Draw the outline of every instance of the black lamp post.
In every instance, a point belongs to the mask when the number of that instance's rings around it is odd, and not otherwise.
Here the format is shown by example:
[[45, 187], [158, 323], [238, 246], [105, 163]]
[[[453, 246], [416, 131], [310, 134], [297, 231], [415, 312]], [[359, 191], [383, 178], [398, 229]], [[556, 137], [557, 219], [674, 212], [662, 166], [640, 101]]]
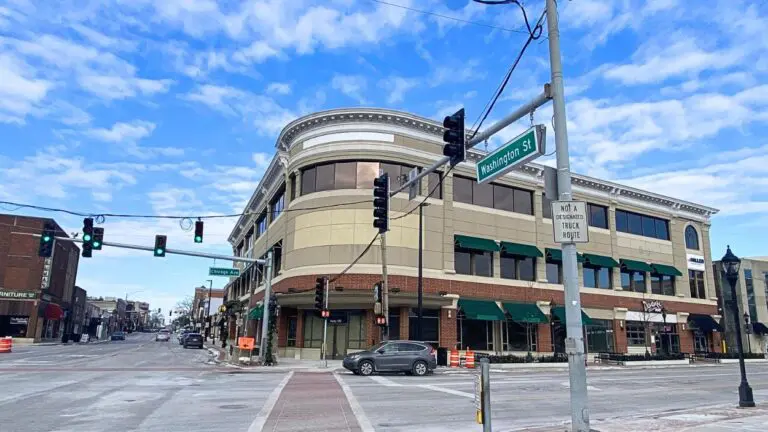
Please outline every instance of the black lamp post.
[[755, 407], [752, 390], [747, 381], [743, 350], [743, 344], [741, 334], [741, 324], [739, 318], [739, 313], [736, 290], [736, 283], [738, 279], [741, 260], [731, 252], [729, 245], [727, 251], [721, 260], [724, 270], [725, 276], [730, 285], [731, 291], [731, 297], [730, 304], [735, 326], [741, 378], [739, 389], [739, 407]]
[[747, 336], [748, 346], [748, 352], [752, 354], [751, 347], [751, 339], [749, 335], [751, 334], [750, 322], [750, 318], [749, 314], [745, 312], [743, 315], [745, 326], [745, 332]]
[[[666, 322], [667, 315], [666, 313], [666, 309], [662, 308], [662, 314], [663, 324], [662, 333], [665, 337], [667, 333]], [[667, 338], [662, 338], [661, 343], [661, 347], [664, 354], [668, 354], [668, 351], [665, 345], [666, 340], [665, 339]]]
[[419, 228], [418, 251], [418, 261], [417, 306], [416, 340], [422, 341], [423, 336], [422, 331], [423, 309], [423, 231], [423, 208], [430, 205], [429, 203], [423, 202], [419, 205]]

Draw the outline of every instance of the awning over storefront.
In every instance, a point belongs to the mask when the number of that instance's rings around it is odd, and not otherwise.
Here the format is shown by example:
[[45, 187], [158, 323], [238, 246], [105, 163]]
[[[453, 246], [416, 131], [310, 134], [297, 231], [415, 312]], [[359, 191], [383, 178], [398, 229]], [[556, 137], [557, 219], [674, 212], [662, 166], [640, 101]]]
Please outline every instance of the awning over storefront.
[[610, 257], [599, 255], [584, 253], [583, 256], [586, 264], [602, 267], [619, 267], [619, 263]]
[[494, 301], [473, 300], [459, 299], [458, 304], [459, 308], [463, 311], [466, 318], [470, 319], [490, 321], [504, 320], [505, 318], [504, 312], [500, 309]]
[[516, 243], [501, 241], [501, 251], [508, 254], [520, 256], [536, 258], [544, 255], [536, 246]]
[[[546, 258], [551, 261], [562, 262], [562, 251], [559, 249], [549, 248], [545, 249], [546, 254]], [[584, 258], [582, 254], [577, 254], [577, 262], [584, 262]]]
[[660, 264], [650, 264], [654, 272], [662, 275], [675, 276], [679, 277], [683, 275], [678, 269], [673, 266], [666, 265]]
[[753, 322], [752, 325], [754, 333], [760, 335], [764, 335], [768, 334], [768, 326], [762, 323], [758, 322]]
[[496, 252], [500, 250], [499, 245], [493, 240], [482, 238], [468, 236], [462, 235], [454, 235], [455, 241], [458, 246], [463, 248], [484, 251], [492, 252]]
[[[558, 319], [564, 324], [566, 323], [566, 315], [564, 306], [558, 306], [551, 308], [551, 314]], [[591, 318], [582, 310], [582, 325], [590, 325], [593, 323]]]
[[697, 314], [690, 314], [688, 318], [688, 323], [695, 328], [700, 330], [704, 332], [709, 332], [714, 331], [721, 332], [723, 331], [722, 326], [709, 315]]
[[523, 323], [534, 323], [536, 324], [549, 322], [547, 318], [536, 304], [513, 303], [506, 303], [502, 303], [504, 309], [510, 316], [512, 321]]
[[263, 305], [259, 305], [250, 309], [248, 314], [247, 319], [252, 320], [257, 320], [262, 319], [263, 315]]
[[620, 259], [621, 268], [631, 271], [646, 272], [653, 272], [654, 270], [650, 265], [644, 262], [626, 259]]
[[64, 316], [64, 311], [58, 304], [48, 303], [45, 307], [43, 314], [46, 319], [51, 320], [61, 320]]

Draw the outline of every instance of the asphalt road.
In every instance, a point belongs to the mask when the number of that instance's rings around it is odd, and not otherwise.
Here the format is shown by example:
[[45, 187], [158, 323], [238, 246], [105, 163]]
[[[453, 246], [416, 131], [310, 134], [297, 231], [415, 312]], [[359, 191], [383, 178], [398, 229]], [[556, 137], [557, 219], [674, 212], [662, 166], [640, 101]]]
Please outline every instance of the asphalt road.
[[[267, 373], [249, 373], [213, 364], [207, 350], [183, 349], [175, 340], [155, 343], [153, 334], [132, 334], [127, 340], [95, 344], [15, 347], [13, 353], [0, 355], [0, 431], [11, 432], [172, 431], [206, 432], [219, 430], [257, 432], [261, 430], [280, 431], [358, 430], [363, 431], [482, 431], [474, 420], [473, 375], [465, 373], [439, 373], [425, 377], [390, 375], [362, 377], [339, 371], [335, 379], [277, 370]], [[737, 365], [629, 370], [593, 370], [589, 372], [589, 394], [593, 428], [602, 431], [656, 430], [661, 431], [687, 430], [685, 421], [705, 419], [716, 425], [720, 413], [736, 404], [739, 375]], [[570, 419], [568, 381], [566, 371], [503, 371], [491, 372], [493, 431], [564, 429], [561, 425]], [[768, 364], [748, 364], [748, 374], [758, 406], [767, 405], [761, 425], [768, 421]], [[763, 431], [762, 425], [754, 428], [747, 423], [738, 423], [732, 430], [721, 425], [709, 430]], [[343, 421], [344, 427], [330, 426], [332, 414]], [[632, 430], [628, 422], [640, 419], [647, 422]]]

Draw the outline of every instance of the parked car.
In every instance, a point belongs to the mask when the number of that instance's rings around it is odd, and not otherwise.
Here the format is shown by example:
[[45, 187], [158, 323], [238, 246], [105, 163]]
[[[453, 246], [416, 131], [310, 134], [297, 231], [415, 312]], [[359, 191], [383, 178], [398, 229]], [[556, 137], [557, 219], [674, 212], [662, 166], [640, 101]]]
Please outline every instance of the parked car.
[[155, 341], [162, 341], [166, 342], [170, 340], [170, 333], [166, 330], [162, 330], [156, 334]]
[[109, 338], [113, 341], [118, 340], [125, 340], [126, 338], [126, 336], [124, 332], [120, 331], [116, 331], [111, 334], [111, 338]]
[[349, 354], [343, 359], [343, 367], [358, 375], [368, 376], [376, 372], [404, 372], [408, 375], [422, 376], [432, 372], [436, 367], [436, 352], [432, 346], [423, 342], [404, 340], [382, 342], [365, 351]]
[[203, 338], [201, 334], [197, 333], [188, 333], [185, 337], [183, 342], [183, 346], [185, 349], [191, 346], [196, 347], [202, 349], [203, 347]]
[[181, 345], [185, 344], [184, 343], [184, 338], [192, 331], [188, 330], [182, 330], [178, 337], [179, 343]]

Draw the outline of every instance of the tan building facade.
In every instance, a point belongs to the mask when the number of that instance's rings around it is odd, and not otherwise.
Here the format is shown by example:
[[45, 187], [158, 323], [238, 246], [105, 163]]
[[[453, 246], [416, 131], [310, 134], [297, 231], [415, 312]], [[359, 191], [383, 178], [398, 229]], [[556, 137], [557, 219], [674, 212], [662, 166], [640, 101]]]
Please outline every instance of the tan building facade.
[[[394, 187], [414, 167], [427, 167], [442, 156], [442, 126], [431, 120], [398, 111], [360, 108], [319, 112], [288, 123], [277, 140], [276, 154], [246, 208], [250, 216], [240, 218], [229, 239], [237, 256], [263, 257], [269, 249], [274, 253], [273, 287], [279, 301], [278, 342], [280, 355], [304, 358], [318, 358], [323, 324], [313, 310], [315, 278], [341, 274], [366, 248], [377, 234], [372, 225], [372, 181], [381, 171], [389, 173]], [[471, 149], [467, 160], [446, 174], [432, 173], [420, 185], [428, 206], [424, 208], [423, 257], [424, 314], [422, 339], [444, 349], [457, 347], [496, 353], [561, 353], [565, 338], [562, 276], [559, 245], [554, 243], [549, 203], [543, 195], [543, 167], [532, 163], [481, 186], [475, 180], [475, 163], [485, 152]], [[589, 202], [589, 243], [579, 245], [579, 273], [588, 352], [642, 353], [648, 351], [694, 353], [694, 321], [710, 321], [702, 350], [720, 350], [719, 321], [709, 245], [710, 218], [715, 209], [589, 177], [573, 175], [574, 198]], [[330, 286], [332, 317], [328, 335], [328, 354], [338, 357], [377, 342], [381, 336], [373, 315], [373, 285], [381, 279], [381, 252], [378, 238], [368, 252]], [[388, 242], [388, 269], [390, 277], [390, 337], [414, 338], [418, 254], [419, 214], [405, 192], [391, 198]], [[264, 278], [260, 269], [249, 268], [227, 286], [227, 301], [240, 300], [254, 307], [263, 300]], [[258, 334], [258, 319], [249, 320], [245, 310], [230, 336]], [[688, 255], [701, 255], [706, 269], [691, 274], [688, 267]], [[693, 229], [697, 235], [697, 249], [687, 250], [684, 236]]]
[[737, 321], [741, 327], [742, 341], [745, 352], [760, 353], [768, 354], [768, 257], [752, 257], [742, 259], [738, 280], [736, 284], [736, 295], [739, 313], [735, 320], [731, 311], [729, 302], [732, 298], [730, 284], [722, 275], [722, 265], [720, 261], [715, 261], [714, 272], [720, 278], [716, 284], [719, 297], [721, 298], [721, 306], [728, 352], [736, 351], [736, 337], [735, 326]]

